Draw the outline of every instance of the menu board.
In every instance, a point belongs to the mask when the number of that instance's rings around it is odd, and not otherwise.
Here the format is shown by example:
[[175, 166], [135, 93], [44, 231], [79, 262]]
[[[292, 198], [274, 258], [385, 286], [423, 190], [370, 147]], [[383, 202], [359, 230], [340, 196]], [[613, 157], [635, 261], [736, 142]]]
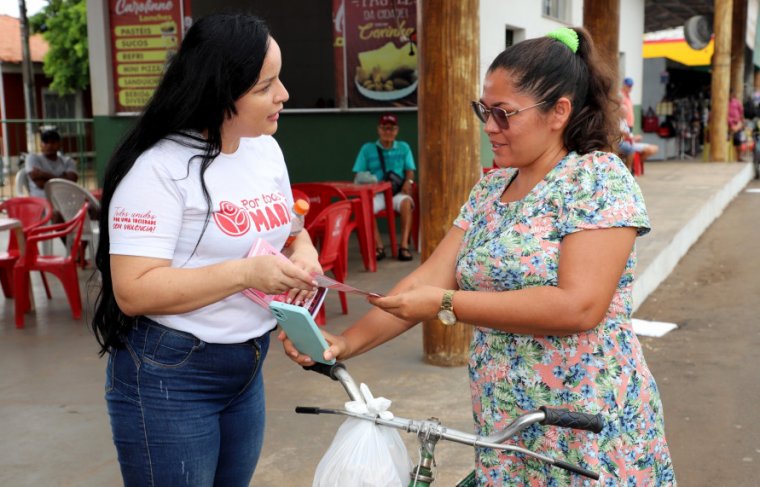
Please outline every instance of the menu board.
[[191, 23], [189, 4], [190, 0], [109, 0], [109, 7], [114, 96], [116, 112], [139, 112], [148, 101], [159, 83], [166, 62], [178, 49], [184, 32]]
[[333, 0], [334, 41], [337, 91], [340, 99], [345, 99], [347, 108], [406, 106], [416, 107], [418, 78], [417, 62], [419, 51], [416, 42], [417, 0]]

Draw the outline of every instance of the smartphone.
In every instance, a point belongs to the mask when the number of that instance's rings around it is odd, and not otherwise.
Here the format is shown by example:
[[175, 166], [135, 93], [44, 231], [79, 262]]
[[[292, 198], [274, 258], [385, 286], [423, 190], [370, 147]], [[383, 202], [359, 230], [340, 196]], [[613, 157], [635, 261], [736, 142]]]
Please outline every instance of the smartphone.
[[316, 317], [316, 316], [324, 301], [327, 293], [328, 289], [324, 287], [318, 287], [316, 292], [312, 295], [313, 296], [301, 305], [301, 306], [307, 309], [312, 317]]
[[306, 308], [272, 300], [269, 304], [269, 308], [280, 325], [294, 345], [300, 352], [307, 355], [315, 361], [325, 364], [331, 365], [335, 363], [334, 359], [327, 361], [323, 358], [323, 353], [329, 346], [310, 313]]

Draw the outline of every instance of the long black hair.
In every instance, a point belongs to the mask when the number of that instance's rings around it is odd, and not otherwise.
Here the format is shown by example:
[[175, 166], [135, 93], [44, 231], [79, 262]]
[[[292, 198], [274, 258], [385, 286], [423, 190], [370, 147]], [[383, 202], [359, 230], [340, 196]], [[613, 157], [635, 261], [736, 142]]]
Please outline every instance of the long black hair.
[[584, 28], [573, 28], [579, 39], [579, 46], [575, 53], [561, 41], [548, 37], [528, 39], [508, 48], [496, 57], [488, 69], [489, 74], [497, 69], [503, 69], [510, 75], [518, 90], [547, 102], [537, 108], [545, 112], [551, 109], [561, 96], [569, 97], [572, 104], [572, 112], [563, 136], [564, 145], [569, 150], [584, 154], [596, 150], [610, 150], [620, 133], [618, 110], [619, 104], [612, 99], [613, 76], [609, 68], [600, 62], [590, 35]]
[[[135, 319], [124, 314], [115, 300], [110, 265], [109, 206], [115, 190], [141, 154], [163, 139], [170, 138], [199, 151], [201, 186], [207, 205], [206, 226], [210, 218], [211, 200], [205, 184], [204, 173], [221, 150], [222, 123], [236, 114], [235, 102], [249, 90], [258, 80], [269, 44], [269, 29], [262, 20], [254, 16], [238, 13], [220, 13], [201, 18], [189, 29], [178, 51], [170, 61], [159, 85], [134, 126], [125, 136], [111, 157], [105, 172], [100, 221], [101, 234], [96, 255], [96, 264], [102, 278], [102, 286], [95, 304], [92, 328], [101, 347], [100, 354], [121, 346], [120, 337]], [[191, 168], [192, 158], [188, 163], [188, 174]]]

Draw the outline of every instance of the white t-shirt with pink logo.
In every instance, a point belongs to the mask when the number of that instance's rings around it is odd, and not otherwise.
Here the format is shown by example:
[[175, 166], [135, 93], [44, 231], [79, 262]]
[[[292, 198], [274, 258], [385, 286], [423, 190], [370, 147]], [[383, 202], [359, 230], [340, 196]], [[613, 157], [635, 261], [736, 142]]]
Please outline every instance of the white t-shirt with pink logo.
[[[288, 173], [280, 147], [271, 136], [241, 139], [239, 149], [233, 154], [220, 154], [205, 171], [205, 181], [211, 200], [211, 216], [202, 238], [198, 241], [206, 221], [207, 205], [200, 185], [200, 161], [196, 158], [188, 165], [188, 161], [200, 151], [171, 140], [163, 140], [141, 155], [116, 190], [109, 208], [110, 254], [170, 259], [172, 267], [195, 268], [245, 256], [257, 238], [262, 238], [276, 248], [281, 249], [290, 231], [290, 210], [293, 204]], [[276, 323], [269, 311], [254, 303], [240, 292], [192, 312], [176, 315], [148, 316], [164, 326], [190, 333], [209, 343], [239, 343], [262, 335], [275, 327]]]

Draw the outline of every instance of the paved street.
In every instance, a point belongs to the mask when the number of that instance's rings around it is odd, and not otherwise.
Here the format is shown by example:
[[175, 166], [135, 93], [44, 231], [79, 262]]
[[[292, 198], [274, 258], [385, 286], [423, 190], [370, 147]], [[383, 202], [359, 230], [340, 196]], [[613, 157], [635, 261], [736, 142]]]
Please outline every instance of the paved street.
[[757, 374], [760, 369], [760, 217], [760, 183], [754, 181], [747, 187], [758, 192], [741, 192], [721, 216], [701, 237], [666, 280], [636, 312], [638, 318], [676, 323], [681, 327], [661, 338], [642, 338], [646, 357], [661, 390], [665, 411], [665, 425], [679, 484], [685, 486], [757, 486], [760, 469], [760, 381]]

